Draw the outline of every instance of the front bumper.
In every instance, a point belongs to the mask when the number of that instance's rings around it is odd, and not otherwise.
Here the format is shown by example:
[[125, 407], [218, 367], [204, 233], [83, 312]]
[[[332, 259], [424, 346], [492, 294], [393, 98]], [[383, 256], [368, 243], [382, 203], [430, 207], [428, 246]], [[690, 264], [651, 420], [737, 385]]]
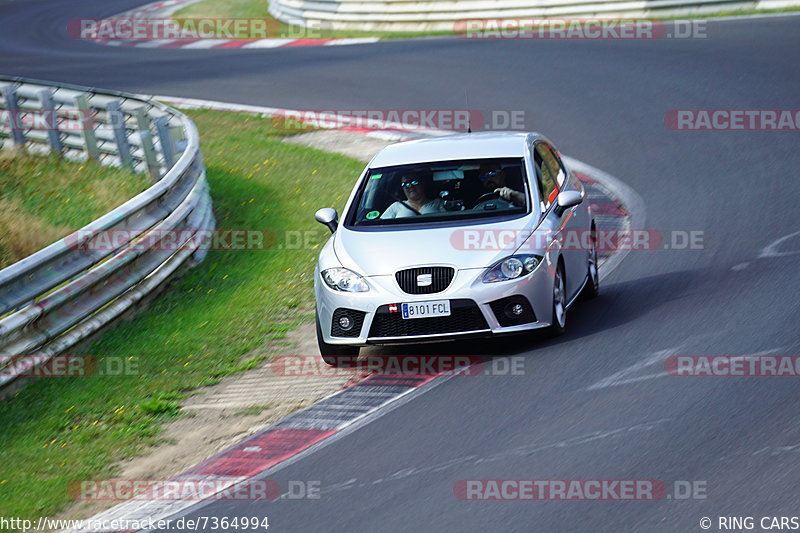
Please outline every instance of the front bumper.
[[[519, 279], [488, 284], [480, 281], [486, 269], [466, 269], [457, 271], [450, 285], [442, 292], [421, 295], [409, 294], [401, 290], [394, 277], [390, 275], [367, 277], [370, 291], [362, 293], [349, 293], [331, 290], [320, 278], [319, 271], [315, 272], [315, 287], [317, 312], [324, 341], [329, 344], [356, 345], [433, 342], [468, 337], [481, 337], [532, 330], [549, 326], [552, 318], [552, 273], [545, 261], [529, 275]], [[445, 299], [450, 301], [451, 315], [447, 317], [403, 319], [401, 313], [388, 311], [391, 304]], [[524, 311], [521, 316], [505, 315], [505, 308], [518, 302]], [[344, 314], [350, 319], [350, 327], [345, 331], [337, 324]]]

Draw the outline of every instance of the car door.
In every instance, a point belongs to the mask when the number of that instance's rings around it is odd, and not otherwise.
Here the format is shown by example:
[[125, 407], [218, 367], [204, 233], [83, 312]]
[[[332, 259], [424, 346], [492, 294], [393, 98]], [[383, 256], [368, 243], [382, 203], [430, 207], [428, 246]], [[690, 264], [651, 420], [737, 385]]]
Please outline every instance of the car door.
[[576, 206], [559, 213], [557, 208], [556, 201], [558, 194], [564, 190], [571, 188], [570, 180], [565, 168], [551, 145], [544, 141], [537, 141], [534, 146], [534, 159], [537, 169], [540, 189], [547, 226], [554, 230], [554, 238], [558, 240], [561, 248], [565, 266], [568, 300], [572, 299], [580, 289], [585, 279], [587, 270], [586, 263], [586, 252], [580, 249], [580, 222]]

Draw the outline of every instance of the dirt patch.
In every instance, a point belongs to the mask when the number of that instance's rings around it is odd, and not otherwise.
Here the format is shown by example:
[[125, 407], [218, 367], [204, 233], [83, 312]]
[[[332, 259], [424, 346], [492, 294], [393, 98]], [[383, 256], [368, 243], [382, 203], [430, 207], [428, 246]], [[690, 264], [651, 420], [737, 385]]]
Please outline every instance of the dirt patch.
[[[280, 371], [274, 372], [268, 358], [267, 362], [254, 369], [227, 377], [216, 385], [200, 389], [191, 397], [182, 403], [183, 416], [165, 425], [160, 436], [163, 443], [146, 450], [145, 454], [120, 462], [116, 467], [116, 478], [142, 480], [171, 478], [262, 429], [285, 416], [341, 389], [355, 377], [338, 372], [335, 376], [284, 376]], [[348, 132], [326, 131], [299, 135], [289, 138], [293, 142], [368, 160], [389, 142], [369, 138]], [[289, 333], [280, 349], [267, 343], [260, 349], [247, 355], [246, 359], [262, 353], [273, 355], [272, 360], [283, 355], [318, 356], [315, 329], [312, 323], [302, 325]], [[58, 519], [77, 519], [88, 518], [121, 502], [77, 502], [54, 518]]]

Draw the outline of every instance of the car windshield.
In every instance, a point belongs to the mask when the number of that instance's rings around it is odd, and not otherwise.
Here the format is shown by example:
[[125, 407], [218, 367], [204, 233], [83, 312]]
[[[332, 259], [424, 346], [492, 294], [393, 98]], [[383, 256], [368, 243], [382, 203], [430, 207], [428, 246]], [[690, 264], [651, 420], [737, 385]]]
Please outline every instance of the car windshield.
[[370, 169], [359, 190], [346, 220], [349, 226], [376, 226], [415, 223], [434, 222], [452, 219], [482, 218], [527, 213], [529, 204], [527, 182], [524, 164], [522, 158], [492, 158], [403, 165]]

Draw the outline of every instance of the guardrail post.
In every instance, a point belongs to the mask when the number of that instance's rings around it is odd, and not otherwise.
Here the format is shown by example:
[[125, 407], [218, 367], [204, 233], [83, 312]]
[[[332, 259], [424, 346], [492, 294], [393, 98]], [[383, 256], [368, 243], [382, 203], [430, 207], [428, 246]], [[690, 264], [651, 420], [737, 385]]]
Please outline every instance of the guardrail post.
[[8, 113], [12, 135], [13, 142], [15, 146], [20, 147], [24, 146], [25, 142], [24, 132], [21, 127], [22, 125], [16, 93], [14, 87], [11, 85], [5, 85], [2, 89], [3, 96]]
[[57, 111], [54, 103], [52, 90], [45, 89], [39, 92], [41, 106], [44, 116], [44, 120], [47, 130], [48, 143], [51, 151], [59, 153], [63, 152], [63, 146], [61, 142], [60, 133], [58, 128]]
[[151, 132], [150, 127], [150, 120], [146, 110], [142, 107], [138, 107], [133, 113], [137, 123], [139, 134], [147, 168], [151, 178], [156, 182], [160, 176], [160, 170]]
[[121, 165], [126, 168], [133, 170], [133, 163], [129, 144], [127, 140], [124, 116], [121, 108], [121, 104], [117, 101], [113, 101], [107, 104], [107, 108], [110, 125], [113, 131], [117, 146], [117, 150]]
[[169, 119], [165, 116], [160, 116], [155, 119], [155, 124], [166, 166], [170, 168], [174, 165], [175, 157], [175, 150], [169, 130]]
[[94, 129], [95, 120], [94, 115], [88, 103], [88, 99], [86, 94], [80, 94], [73, 99], [78, 110], [82, 133], [82, 137], [87, 154], [89, 159], [97, 161], [100, 155], [96, 135]]
[[[107, 93], [86, 88], [66, 87], [68, 98], [57, 85], [0, 76], [0, 113], [11, 107], [12, 130], [3, 136], [27, 145], [58, 147], [65, 152], [93, 153], [106, 166], [117, 162], [106, 154], [119, 154], [119, 161], [125, 166], [139, 170], [138, 137], [130, 137], [139, 129], [148, 170], [163, 169], [163, 162], [168, 162], [167, 173], [146, 191], [74, 233], [32, 254], [24, 260], [0, 269], [0, 401], [6, 396], [14, 381], [89, 337], [157, 293], [164, 283], [203, 258], [208, 248], [206, 241], [216, 226], [196, 128], [189, 119], [168, 107], [119, 93]], [[157, 232], [195, 230], [193, 238], [204, 245], [197, 248], [181, 235], [182, 248], [174, 251], [150, 247], [145, 250], [129, 249], [130, 241], [101, 240], [102, 233], [119, 231], [119, 235], [137, 236], [146, 228], [159, 228]], [[72, 116], [80, 111], [81, 125], [72, 125]], [[51, 130], [48, 135], [30, 130]], [[77, 141], [78, 132], [83, 132], [83, 141]], [[20, 106], [25, 119], [24, 124], [20, 119]], [[87, 93], [85, 97], [74, 97], [79, 92]]]

